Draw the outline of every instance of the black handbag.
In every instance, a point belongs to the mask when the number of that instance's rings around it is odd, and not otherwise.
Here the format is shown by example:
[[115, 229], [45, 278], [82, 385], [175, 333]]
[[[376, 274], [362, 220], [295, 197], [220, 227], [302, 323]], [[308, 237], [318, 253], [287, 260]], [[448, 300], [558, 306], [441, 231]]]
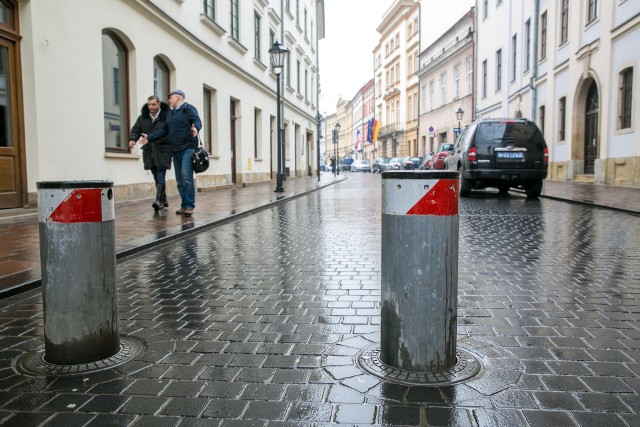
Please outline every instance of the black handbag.
[[191, 158], [194, 172], [199, 173], [206, 171], [209, 167], [209, 156], [206, 150], [203, 146], [199, 140], [199, 145], [193, 154]]

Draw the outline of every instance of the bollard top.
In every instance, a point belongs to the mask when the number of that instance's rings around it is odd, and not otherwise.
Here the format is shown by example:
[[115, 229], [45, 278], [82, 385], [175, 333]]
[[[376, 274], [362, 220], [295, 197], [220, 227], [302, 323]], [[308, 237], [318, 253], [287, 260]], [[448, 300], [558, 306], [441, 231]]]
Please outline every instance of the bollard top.
[[87, 181], [47, 181], [37, 182], [36, 185], [37, 189], [65, 189], [88, 188], [113, 188], [113, 181], [101, 180], [89, 180]]
[[457, 171], [447, 171], [443, 170], [433, 171], [426, 171], [408, 170], [406, 171], [386, 171], [382, 172], [382, 179], [452, 179], [458, 179], [461, 173]]

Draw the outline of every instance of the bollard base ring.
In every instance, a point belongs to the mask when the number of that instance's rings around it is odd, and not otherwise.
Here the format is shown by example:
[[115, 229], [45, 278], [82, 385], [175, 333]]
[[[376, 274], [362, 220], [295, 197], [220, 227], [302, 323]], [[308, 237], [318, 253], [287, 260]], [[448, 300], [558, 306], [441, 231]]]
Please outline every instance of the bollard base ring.
[[80, 375], [109, 369], [116, 367], [133, 360], [139, 356], [144, 351], [145, 345], [140, 341], [127, 337], [120, 337], [120, 350], [113, 356], [93, 362], [70, 365], [61, 365], [48, 362], [44, 359], [45, 354], [44, 349], [37, 351], [27, 353], [17, 358], [15, 362], [14, 369], [20, 374], [33, 377], [52, 376], [67, 376]]
[[393, 367], [383, 362], [380, 358], [380, 346], [377, 345], [363, 350], [357, 355], [356, 360], [357, 365], [366, 372], [386, 381], [405, 385], [438, 386], [454, 384], [466, 381], [476, 376], [481, 370], [481, 364], [477, 357], [468, 351], [458, 347], [456, 353], [456, 362], [454, 366], [447, 370], [435, 372], [421, 372], [405, 370]]

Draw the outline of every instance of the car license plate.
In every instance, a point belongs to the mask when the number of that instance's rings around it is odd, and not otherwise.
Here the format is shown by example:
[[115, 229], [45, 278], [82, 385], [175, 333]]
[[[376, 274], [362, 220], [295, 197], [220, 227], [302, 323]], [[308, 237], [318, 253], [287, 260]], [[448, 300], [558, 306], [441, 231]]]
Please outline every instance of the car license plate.
[[496, 158], [501, 159], [512, 159], [517, 160], [524, 159], [524, 152], [508, 151], [497, 151], [496, 154]]

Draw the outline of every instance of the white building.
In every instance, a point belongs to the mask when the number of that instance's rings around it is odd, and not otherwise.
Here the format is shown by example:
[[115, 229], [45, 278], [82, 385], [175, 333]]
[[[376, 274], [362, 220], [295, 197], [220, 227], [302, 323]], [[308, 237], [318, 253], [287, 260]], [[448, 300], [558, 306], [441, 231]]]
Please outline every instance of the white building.
[[[127, 149], [127, 135], [148, 96], [155, 93], [164, 100], [170, 89], [179, 88], [186, 92], [186, 100], [198, 109], [205, 125], [200, 136], [211, 155], [211, 169], [197, 176], [198, 187], [247, 183], [274, 179], [276, 171], [276, 77], [270, 70], [269, 48], [277, 39], [290, 50], [283, 77], [284, 117], [286, 164], [292, 174], [303, 175], [316, 167], [318, 79], [317, 40], [324, 35], [323, 0], [229, 0], [67, 0], [61, 2], [46, 0], [0, 0], [0, 71], [0, 101], [5, 113], [0, 119], [0, 208], [14, 208], [35, 204], [36, 182], [67, 180], [113, 180], [117, 201], [150, 196], [153, 179], [143, 168], [138, 148]], [[175, 191], [174, 172], [168, 172], [169, 190]]]
[[374, 51], [375, 110], [376, 118], [381, 124], [375, 149], [376, 156], [395, 157], [414, 155], [418, 153], [418, 58], [420, 46], [420, 2], [412, 0], [395, 0], [385, 14], [377, 30], [381, 37]]
[[606, 184], [640, 186], [640, 114], [637, 97], [639, 56], [636, 49], [640, 42], [640, 2], [628, 0], [603, 1], [591, 0], [527, 0], [523, 1], [477, 0], [477, 95], [476, 112], [479, 117], [522, 116], [536, 121], [544, 133], [550, 152], [550, 179], [581, 180]]
[[[473, 120], [474, 69], [473, 61], [474, 47], [474, 9], [471, 8], [449, 29], [421, 53], [419, 58], [420, 66], [418, 73], [420, 89], [420, 110], [419, 125], [420, 143], [418, 152], [420, 156], [436, 151], [439, 145], [446, 142], [454, 142], [458, 132], [453, 131], [458, 128], [463, 128]], [[456, 111], [463, 110], [462, 120], [458, 123]]]

